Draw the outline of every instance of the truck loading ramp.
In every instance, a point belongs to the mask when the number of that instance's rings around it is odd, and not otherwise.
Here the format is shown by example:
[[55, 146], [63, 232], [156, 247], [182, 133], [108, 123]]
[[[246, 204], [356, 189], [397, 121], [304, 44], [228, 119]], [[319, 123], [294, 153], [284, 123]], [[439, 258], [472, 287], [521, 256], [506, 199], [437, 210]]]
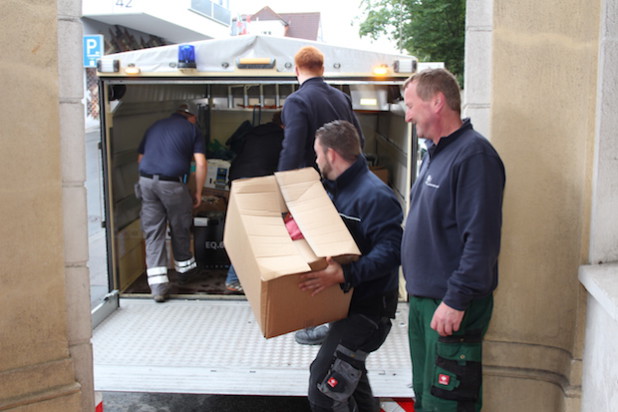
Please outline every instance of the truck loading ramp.
[[[296, 344], [292, 333], [269, 339], [263, 337], [247, 300], [184, 300], [174, 299], [158, 305], [150, 299], [131, 299], [121, 298], [119, 309], [93, 330], [94, 382], [96, 391], [249, 395], [306, 396], [310, 364], [320, 347]], [[411, 387], [411, 367], [408, 348], [407, 325], [408, 305], [400, 302], [392, 330], [383, 346], [368, 357], [367, 367], [374, 394], [379, 397], [411, 398], [413, 394]]]

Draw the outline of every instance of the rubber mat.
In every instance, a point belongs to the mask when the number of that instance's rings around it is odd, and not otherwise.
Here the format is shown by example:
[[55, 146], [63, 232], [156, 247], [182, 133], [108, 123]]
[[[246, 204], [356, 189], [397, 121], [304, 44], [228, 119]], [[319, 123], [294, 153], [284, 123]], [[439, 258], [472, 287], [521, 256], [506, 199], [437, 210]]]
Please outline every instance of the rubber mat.
[[[171, 300], [160, 305], [149, 299], [122, 299], [118, 309], [93, 331], [94, 371], [95, 391], [151, 392], [250, 395], [306, 396], [310, 365], [319, 347], [297, 344], [292, 333], [269, 339], [264, 339], [247, 300]], [[376, 397], [412, 398], [410, 362], [407, 335], [407, 303], [400, 303], [392, 330], [383, 346], [369, 356], [367, 363], [368, 375]]]
[[[232, 293], [227, 291], [225, 285], [225, 281], [227, 274], [227, 270], [202, 269], [198, 269], [195, 274], [191, 277], [191, 280], [181, 285], [177, 280], [178, 275], [174, 270], [170, 269], [168, 275], [170, 282], [170, 294], [187, 295], [227, 295]], [[123, 291], [123, 295], [135, 295], [150, 294], [150, 288], [148, 285], [146, 272], [145, 272]]]

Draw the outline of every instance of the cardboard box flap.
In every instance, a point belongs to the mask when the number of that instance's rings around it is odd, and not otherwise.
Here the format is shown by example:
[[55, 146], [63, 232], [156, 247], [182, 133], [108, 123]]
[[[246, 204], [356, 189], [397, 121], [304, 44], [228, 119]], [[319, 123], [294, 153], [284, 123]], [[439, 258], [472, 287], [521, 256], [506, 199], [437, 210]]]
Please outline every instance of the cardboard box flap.
[[323, 187], [318, 172], [313, 168], [305, 168], [305, 169], [274, 173], [278, 184], [288, 209], [294, 218], [304, 237], [318, 257], [346, 255], [361, 255], [360, 251]]
[[274, 176], [270, 175], [268, 176], [245, 179], [239, 179], [232, 182], [232, 190], [236, 196], [242, 195], [243, 201], [239, 206], [243, 210], [252, 210], [257, 213], [262, 212], [271, 212], [276, 211], [280, 213], [287, 211], [285, 203], [281, 195], [278, 185]]
[[262, 279], [266, 281], [286, 274], [306, 272], [310, 270], [308, 263], [298, 252], [283, 223], [281, 195], [276, 181], [272, 175], [267, 177], [241, 181], [235, 181], [232, 186], [232, 201], [229, 206], [238, 209], [238, 219], [242, 220], [242, 226], [248, 239], [251, 250], [245, 252], [253, 255]]

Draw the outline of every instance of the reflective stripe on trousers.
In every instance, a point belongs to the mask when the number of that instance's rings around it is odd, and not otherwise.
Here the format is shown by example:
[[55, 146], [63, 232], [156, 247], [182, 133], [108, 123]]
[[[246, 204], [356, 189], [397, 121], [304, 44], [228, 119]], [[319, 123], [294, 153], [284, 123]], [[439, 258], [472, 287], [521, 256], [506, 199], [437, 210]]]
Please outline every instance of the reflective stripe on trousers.
[[169, 282], [167, 275], [167, 267], [156, 267], [147, 269], [148, 284], [153, 285], [165, 283]]
[[185, 273], [197, 267], [197, 265], [194, 257], [191, 258], [191, 259], [183, 261], [174, 261], [175, 267], [176, 272], [181, 273]]

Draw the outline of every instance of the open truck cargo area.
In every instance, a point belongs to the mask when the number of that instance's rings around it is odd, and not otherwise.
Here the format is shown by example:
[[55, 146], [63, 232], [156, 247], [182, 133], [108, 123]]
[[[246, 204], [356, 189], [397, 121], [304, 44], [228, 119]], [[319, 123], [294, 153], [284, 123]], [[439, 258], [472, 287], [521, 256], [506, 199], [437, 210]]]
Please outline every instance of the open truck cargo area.
[[[200, 269], [199, 276], [186, 285], [176, 285], [171, 252], [169, 270], [172, 300], [195, 301], [187, 311], [210, 310], [198, 304], [215, 301], [248, 305], [245, 296], [231, 293], [225, 289], [225, 278], [230, 262], [223, 243], [224, 225], [230, 199], [230, 186], [225, 178], [235, 154], [227, 142], [240, 128], [268, 123], [275, 112], [281, 110], [287, 97], [299, 88], [294, 69], [294, 54], [304, 45], [313, 44], [325, 54], [325, 81], [350, 96], [365, 137], [365, 153], [372, 168], [396, 193], [405, 209], [411, 184], [415, 177], [418, 155], [413, 129], [406, 121], [401, 85], [416, 69], [416, 58], [408, 56], [378, 53], [294, 39], [263, 36], [239, 36], [229, 38], [147, 49], [104, 56], [98, 64], [106, 236], [111, 299], [104, 305], [108, 314], [121, 307], [120, 298], [132, 302], [137, 298], [146, 298], [134, 316], [143, 317], [143, 325], [148, 326], [147, 312], [161, 309], [152, 301], [146, 279], [145, 250], [140, 225], [140, 204], [132, 190], [138, 179], [137, 148], [147, 128], [157, 120], [167, 117], [181, 104], [188, 104], [198, 118], [198, 124], [208, 148], [209, 174], [203, 192], [203, 204], [194, 214], [193, 247]], [[241, 339], [241, 332], [235, 337], [219, 325], [185, 324], [189, 328], [203, 328], [221, 338], [220, 345], [228, 345], [230, 340]], [[126, 322], [114, 313], [106, 322], [105, 329], [121, 335], [128, 328], [108, 326], [110, 322]], [[382, 350], [403, 352], [391, 355], [408, 359], [408, 349], [386, 345]], [[401, 377], [402, 396], [409, 396], [410, 375]], [[95, 328], [95, 369], [115, 374], [106, 367], [97, 369], [97, 332]], [[94, 313], [95, 325], [104, 318]], [[234, 358], [222, 360], [233, 367]], [[261, 388], [260, 394], [268, 394], [270, 390]], [[212, 393], [205, 387], [200, 393]], [[403, 291], [400, 300], [407, 299]], [[189, 185], [194, 183], [189, 175]]]

